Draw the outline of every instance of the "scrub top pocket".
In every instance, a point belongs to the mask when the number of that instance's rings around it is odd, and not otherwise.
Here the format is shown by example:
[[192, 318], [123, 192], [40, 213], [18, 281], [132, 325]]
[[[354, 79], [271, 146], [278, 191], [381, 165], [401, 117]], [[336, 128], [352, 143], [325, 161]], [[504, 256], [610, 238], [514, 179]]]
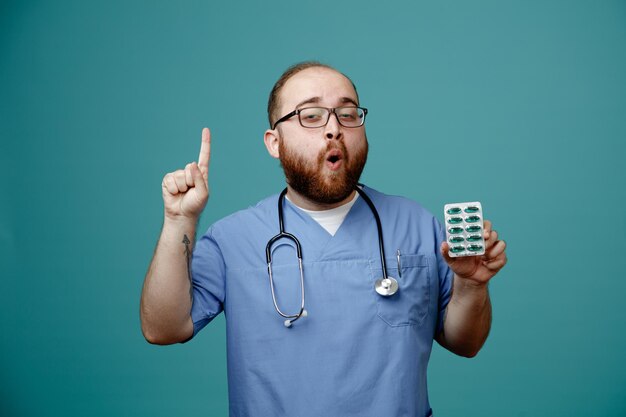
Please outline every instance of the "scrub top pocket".
[[398, 273], [398, 263], [396, 258], [386, 258], [386, 263], [389, 275], [397, 280], [399, 289], [394, 295], [386, 297], [380, 295], [374, 291], [374, 283], [377, 279], [382, 277], [382, 270], [379, 264], [375, 268], [372, 264], [372, 296], [377, 298], [377, 316], [390, 326], [396, 327], [401, 326], [420, 326], [428, 316], [430, 300], [430, 289], [431, 273], [427, 259], [421, 255], [408, 255], [402, 254], [400, 259], [401, 269], [401, 277]]

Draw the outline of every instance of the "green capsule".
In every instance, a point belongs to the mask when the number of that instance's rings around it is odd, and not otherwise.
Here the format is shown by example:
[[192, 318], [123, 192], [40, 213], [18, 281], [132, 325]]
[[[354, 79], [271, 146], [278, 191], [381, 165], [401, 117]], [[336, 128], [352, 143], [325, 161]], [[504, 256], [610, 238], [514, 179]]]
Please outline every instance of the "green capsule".
[[452, 234], [458, 234], [463, 232], [463, 228], [459, 227], [450, 227], [448, 230], [449, 233]]
[[465, 251], [465, 248], [461, 245], [457, 245], [459, 246], [454, 246], [450, 248], [450, 252], [455, 253], [460, 253]]
[[483, 249], [482, 245], [474, 244], [470, 244], [472, 245], [468, 245], [467, 249], [472, 252], [478, 252], [482, 250]]
[[461, 213], [461, 208], [457, 207], [452, 207], [447, 210], [447, 214], [448, 214], [452, 215]]
[[465, 219], [466, 222], [471, 223], [475, 223], [479, 221], [480, 221], [480, 217], [476, 215], [472, 215], [474, 216], [467, 216]]
[[469, 225], [471, 226], [467, 226], [465, 230], [470, 233], [475, 233], [481, 231], [481, 226], [477, 225]]
[[453, 224], [457, 224], [462, 222], [464, 220], [460, 217], [451, 217], [448, 219], [448, 223]]
[[465, 208], [465, 212], [468, 213], [475, 213], [479, 211], [479, 207], [477, 206], [469, 206]]
[[449, 240], [450, 243], [459, 243], [464, 241], [464, 238], [461, 236], [451, 236]]
[[477, 234], [475, 234], [467, 237], [467, 241], [470, 242], [475, 242], [480, 241], [482, 240], [482, 236]]

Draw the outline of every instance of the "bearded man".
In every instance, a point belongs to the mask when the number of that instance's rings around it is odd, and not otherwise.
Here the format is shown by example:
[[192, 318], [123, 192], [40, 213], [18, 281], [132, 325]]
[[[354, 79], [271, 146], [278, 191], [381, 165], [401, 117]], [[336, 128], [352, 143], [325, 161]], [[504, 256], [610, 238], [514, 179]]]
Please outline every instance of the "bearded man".
[[486, 283], [506, 264], [505, 245], [489, 221], [484, 221], [485, 255], [450, 258], [444, 232], [436, 218], [417, 203], [401, 197], [386, 195], [358, 182], [367, 159], [368, 145], [364, 124], [368, 109], [361, 107], [355, 86], [348, 77], [329, 66], [315, 62], [303, 62], [288, 69], [275, 84], [268, 103], [269, 128], [263, 137], [269, 155], [280, 160], [288, 184], [284, 191], [216, 222], [196, 243], [192, 242], [199, 217], [208, 199], [208, 170], [210, 155], [210, 131], [203, 129], [199, 160], [164, 176], [162, 187], [165, 211], [162, 233], [144, 283], [140, 308], [143, 335], [152, 344], [186, 343], [218, 314], [225, 312], [227, 332], [229, 402], [231, 416], [432, 416], [425, 376], [433, 340], [454, 353], [469, 357], [476, 356], [488, 336], [492, 311]]

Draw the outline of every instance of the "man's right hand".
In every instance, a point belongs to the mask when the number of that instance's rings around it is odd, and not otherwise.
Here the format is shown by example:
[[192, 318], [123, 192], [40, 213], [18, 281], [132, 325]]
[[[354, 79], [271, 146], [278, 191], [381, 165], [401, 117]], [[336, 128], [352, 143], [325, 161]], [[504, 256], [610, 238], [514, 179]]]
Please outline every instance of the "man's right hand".
[[208, 172], [210, 157], [210, 131], [207, 127], [202, 130], [202, 139], [198, 162], [193, 162], [186, 165], [185, 169], [174, 171], [165, 175], [162, 182], [162, 191], [164, 203], [165, 218], [173, 220], [192, 220], [196, 222], [205, 206], [207, 202], [209, 194], [208, 183]]

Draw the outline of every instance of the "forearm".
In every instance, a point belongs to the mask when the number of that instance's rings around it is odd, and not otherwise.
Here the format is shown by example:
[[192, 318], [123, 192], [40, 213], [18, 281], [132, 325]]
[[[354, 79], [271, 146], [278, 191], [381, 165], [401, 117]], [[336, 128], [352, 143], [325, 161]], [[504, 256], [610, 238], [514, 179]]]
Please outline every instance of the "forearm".
[[145, 278], [140, 305], [140, 311], [142, 330], [144, 336], [149, 342], [159, 344], [169, 344], [183, 341], [191, 337], [193, 330], [190, 314], [192, 303], [192, 289], [189, 265], [196, 227], [195, 221], [183, 220], [174, 221], [166, 218], [151, 264]]
[[476, 355], [486, 340], [491, 326], [492, 311], [487, 284], [478, 284], [455, 276], [452, 297], [447, 307], [443, 330], [438, 339], [439, 343], [451, 351], [461, 356], [472, 357]]

